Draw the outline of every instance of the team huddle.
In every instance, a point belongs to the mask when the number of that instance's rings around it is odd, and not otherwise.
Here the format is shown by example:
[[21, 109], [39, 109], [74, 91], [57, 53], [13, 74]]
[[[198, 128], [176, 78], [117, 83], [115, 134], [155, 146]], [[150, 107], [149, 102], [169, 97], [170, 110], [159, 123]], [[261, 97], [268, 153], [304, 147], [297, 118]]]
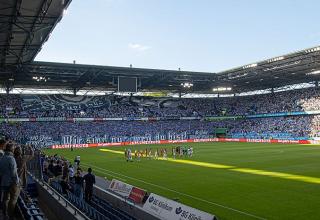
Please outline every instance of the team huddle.
[[[168, 152], [169, 150], [165, 148], [156, 149], [152, 150], [151, 148], [147, 148], [144, 150], [131, 150], [131, 148], [129, 148], [124, 151], [125, 158], [127, 162], [131, 161], [132, 162], [133, 160], [140, 161], [142, 157], [143, 158], [152, 159], [160, 159], [158, 158], [164, 159], [168, 159]], [[176, 147], [172, 147], [171, 150], [171, 157], [176, 160], [176, 157], [192, 157], [194, 152], [192, 147], [182, 146], [178, 146]]]

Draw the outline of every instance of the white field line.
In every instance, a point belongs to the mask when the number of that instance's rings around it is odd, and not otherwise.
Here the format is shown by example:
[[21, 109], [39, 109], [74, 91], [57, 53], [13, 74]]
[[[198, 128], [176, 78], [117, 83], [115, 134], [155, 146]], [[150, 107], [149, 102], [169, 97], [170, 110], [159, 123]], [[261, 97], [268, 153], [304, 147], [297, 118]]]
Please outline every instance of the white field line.
[[141, 182], [145, 184], [149, 185], [168, 191], [173, 192], [177, 194], [182, 195], [186, 197], [192, 198], [192, 199], [207, 203], [213, 205], [238, 213], [251, 217], [255, 219], [264, 220], [266, 220], [267, 219], [262, 217], [243, 211], [239, 210], [223, 205], [213, 202], [197, 197], [181, 192], [168, 188], [163, 186], [148, 182], [145, 181], [140, 179], [128, 176], [109, 170], [95, 166], [94, 165], [81, 162], [81, 164], [83, 164], [87, 166], [90, 166], [106, 172], [102, 172], [100, 171], [98, 172], [104, 173], [110, 175], [110, 173], [115, 174], [113, 175], [124, 177], [128, 179], [130, 179]]

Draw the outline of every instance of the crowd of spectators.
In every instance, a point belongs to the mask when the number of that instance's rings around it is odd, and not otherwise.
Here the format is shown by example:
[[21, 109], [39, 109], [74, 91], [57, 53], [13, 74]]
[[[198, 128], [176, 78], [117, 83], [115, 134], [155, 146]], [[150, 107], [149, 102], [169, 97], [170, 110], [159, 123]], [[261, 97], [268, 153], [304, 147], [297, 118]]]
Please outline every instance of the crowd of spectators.
[[249, 119], [237, 121], [237, 122], [229, 131], [232, 136], [238, 138], [245, 138], [268, 139], [307, 139], [313, 137], [313, 134], [310, 132], [314, 129], [311, 125], [312, 121], [318, 120], [318, 117], [316, 118], [312, 116], [294, 116], [290, 117], [276, 117], [253, 119]]
[[184, 139], [191, 135], [196, 135], [200, 138], [213, 132], [214, 126], [222, 126], [226, 124], [223, 122], [207, 122], [196, 120], [173, 120], [168, 121], [156, 121], [152, 122], [132, 121], [116, 121], [94, 122], [78, 122], [74, 123], [70, 122], [36, 122], [10, 123], [2, 123], [0, 127], [0, 133], [10, 137], [14, 137], [19, 140], [23, 140], [35, 136], [48, 136], [55, 140], [59, 141], [66, 136], [73, 136], [82, 137], [83, 139], [98, 138], [104, 139], [108, 141], [117, 140], [121, 139], [123, 141], [130, 139], [131, 140], [138, 139], [138, 137], [153, 137], [157, 136], [161, 139], [168, 139], [170, 135], [174, 139], [179, 138]]
[[28, 163], [33, 157], [38, 158], [36, 161], [41, 160], [40, 167], [44, 178], [50, 184], [54, 182], [60, 184], [64, 195], [69, 191], [73, 192], [79, 199], [83, 199], [90, 204], [92, 198], [93, 186], [95, 183], [95, 177], [92, 173], [92, 169], [88, 167], [88, 172], [84, 173], [80, 166], [80, 158], [73, 163], [58, 155], [48, 156], [35, 149], [30, 145], [22, 145], [7, 138], [5, 139], [0, 139], [0, 203], [3, 214], [3, 219], [11, 220], [15, 219], [15, 212], [17, 201], [21, 191], [27, 189], [27, 171]]
[[[250, 96], [207, 99], [166, 99], [162, 98], [106, 96], [96, 97], [78, 97], [67, 99], [61, 99], [48, 95], [32, 99], [17, 95], [0, 95], [0, 114], [4, 117], [93, 117], [97, 118], [106, 117], [116, 118], [151, 117], [166, 117], [177, 118], [185, 116], [210, 116], [233, 115], [252, 115], [256, 114], [320, 110], [320, 93], [318, 88], [311, 88], [269, 94]], [[214, 135], [214, 128], [227, 128], [229, 137], [266, 138], [301, 139], [320, 137], [320, 116], [314, 115], [305, 116], [261, 118], [217, 121], [189, 120], [132, 121], [75, 122], [34, 122], [0, 123], [0, 133], [21, 141], [39, 140], [40, 136], [51, 143], [68, 143], [69, 139], [64, 137], [70, 137], [78, 143], [99, 142], [135, 141], [152, 140], [196, 138], [207, 138]]]
[[319, 137], [320, 120], [320, 116], [304, 116], [272, 117], [266, 118], [244, 119], [211, 121], [195, 120], [177, 120], [155, 121], [115, 121], [93, 122], [34, 122], [12, 123], [2, 123], [0, 127], [0, 133], [21, 141], [38, 140], [39, 136], [44, 137], [44, 141], [52, 141], [48, 145], [52, 144], [85, 143], [110, 142], [131, 141], [166, 140], [172, 140], [194, 138], [207, 138], [215, 136], [215, 128], [226, 128], [228, 132], [227, 136], [236, 138], [240, 138], [285, 139], [305, 139]]
[[22, 188], [26, 187], [27, 162], [32, 159], [34, 153], [33, 149], [29, 146], [20, 145], [14, 142], [7, 140], [1, 139], [0, 142], [0, 200], [4, 218], [7, 219], [14, 219], [14, 212], [18, 197]]
[[63, 157], [56, 154], [52, 156], [42, 155], [41, 162], [42, 160], [42, 166], [44, 178], [48, 181], [49, 185], [50, 183], [55, 182], [61, 185], [63, 195], [67, 195], [67, 191], [71, 191], [80, 199], [85, 199], [86, 202], [90, 203], [92, 198], [93, 186], [95, 183], [95, 177], [92, 173], [92, 169], [88, 168], [86, 175], [80, 166], [80, 160], [74, 161], [74, 163], [69, 161]]
[[[74, 102], [69, 102], [63, 99], [53, 99], [50, 95], [46, 96], [38, 96], [37, 102], [28, 102], [26, 98], [22, 95], [0, 95], [0, 113], [2, 117], [65, 117], [69, 118], [82, 117], [93, 117], [97, 118], [106, 117], [116, 118], [121, 117], [163, 117], [174, 116], [178, 117], [185, 116], [210, 116], [233, 115], [248, 115], [264, 113], [292, 112], [299, 111], [307, 111], [320, 110], [320, 90], [317, 88], [310, 88], [304, 89], [266, 94], [261, 95], [204, 99], [175, 99], [163, 98], [127, 97], [121, 98], [113, 96], [103, 96], [91, 98], [95, 100], [87, 105], [84, 101]], [[38, 108], [29, 108], [31, 104]], [[99, 105], [91, 104], [98, 101]], [[104, 105], [99, 103], [105, 103]]]

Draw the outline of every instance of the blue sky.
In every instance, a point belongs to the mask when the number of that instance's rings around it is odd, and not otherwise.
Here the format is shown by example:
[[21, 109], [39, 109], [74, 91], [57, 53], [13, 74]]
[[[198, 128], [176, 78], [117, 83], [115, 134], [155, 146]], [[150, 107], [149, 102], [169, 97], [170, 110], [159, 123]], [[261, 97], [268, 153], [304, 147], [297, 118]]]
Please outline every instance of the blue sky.
[[316, 0], [215, 0], [73, 0], [68, 9], [67, 13], [55, 29], [35, 60], [70, 63], [75, 59], [77, 63], [118, 66], [130, 66], [144, 68], [171, 69], [178, 69], [194, 71], [216, 72], [311, 47], [320, 45], [320, 15], [319, 11], [320, 1]]

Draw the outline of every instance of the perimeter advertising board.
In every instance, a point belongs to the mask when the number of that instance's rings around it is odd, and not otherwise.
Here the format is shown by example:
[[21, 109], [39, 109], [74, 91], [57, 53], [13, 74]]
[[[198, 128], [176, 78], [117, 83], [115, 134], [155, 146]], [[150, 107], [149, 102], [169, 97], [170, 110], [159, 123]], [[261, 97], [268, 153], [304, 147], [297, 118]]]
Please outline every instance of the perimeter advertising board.
[[69, 148], [72, 146], [75, 148], [79, 148], [84, 147], [82, 148], [93, 147], [98, 147], [119, 146], [133, 145], [152, 144], [165, 144], [186, 143], [211, 142], [242, 142], [263, 143], [274, 143], [295, 144], [309, 144], [314, 142], [311, 140], [291, 140], [269, 139], [249, 139], [241, 138], [237, 139], [233, 138], [207, 138], [205, 139], [192, 139], [174, 140], [170, 140], [148, 141], [135, 141], [108, 143], [101, 143], [79, 144], [69, 144], [57, 145], [53, 145], [50, 147], [54, 149], [65, 148]]
[[142, 204], [144, 198], [146, 194], [146, 191], [136, 187], [133, 187], [130, 193], [129, 198], [130, 199], [133, 201], [135, 202], [133, 203]]
[[151, 193], [147, 200], [143, 206], [143, 209], [147, 212], [160, 219], [165, 220], [212, 220], [217, 218], [215, 216], [205, 212], [199, 210], [182, 204], [166, 198], [155, 194]]
[[143, 198], [145, 197], [146, 193], [146, 191], [137, 187], [131, 185], [121, 181], [115, 179], [114, 178], [110, 184], [108, 189], [121, 196], [127, 198], [131, 200], [135, 203], [140, 204], [143, 202]]
[[133, 187], [132, 185], [128, 184], [118, 180], [114, 179], [112, 179], [112, 181], [109, 186], [109, 190], [110, 190], [124, 197], [128, 198], [130, 194]]

